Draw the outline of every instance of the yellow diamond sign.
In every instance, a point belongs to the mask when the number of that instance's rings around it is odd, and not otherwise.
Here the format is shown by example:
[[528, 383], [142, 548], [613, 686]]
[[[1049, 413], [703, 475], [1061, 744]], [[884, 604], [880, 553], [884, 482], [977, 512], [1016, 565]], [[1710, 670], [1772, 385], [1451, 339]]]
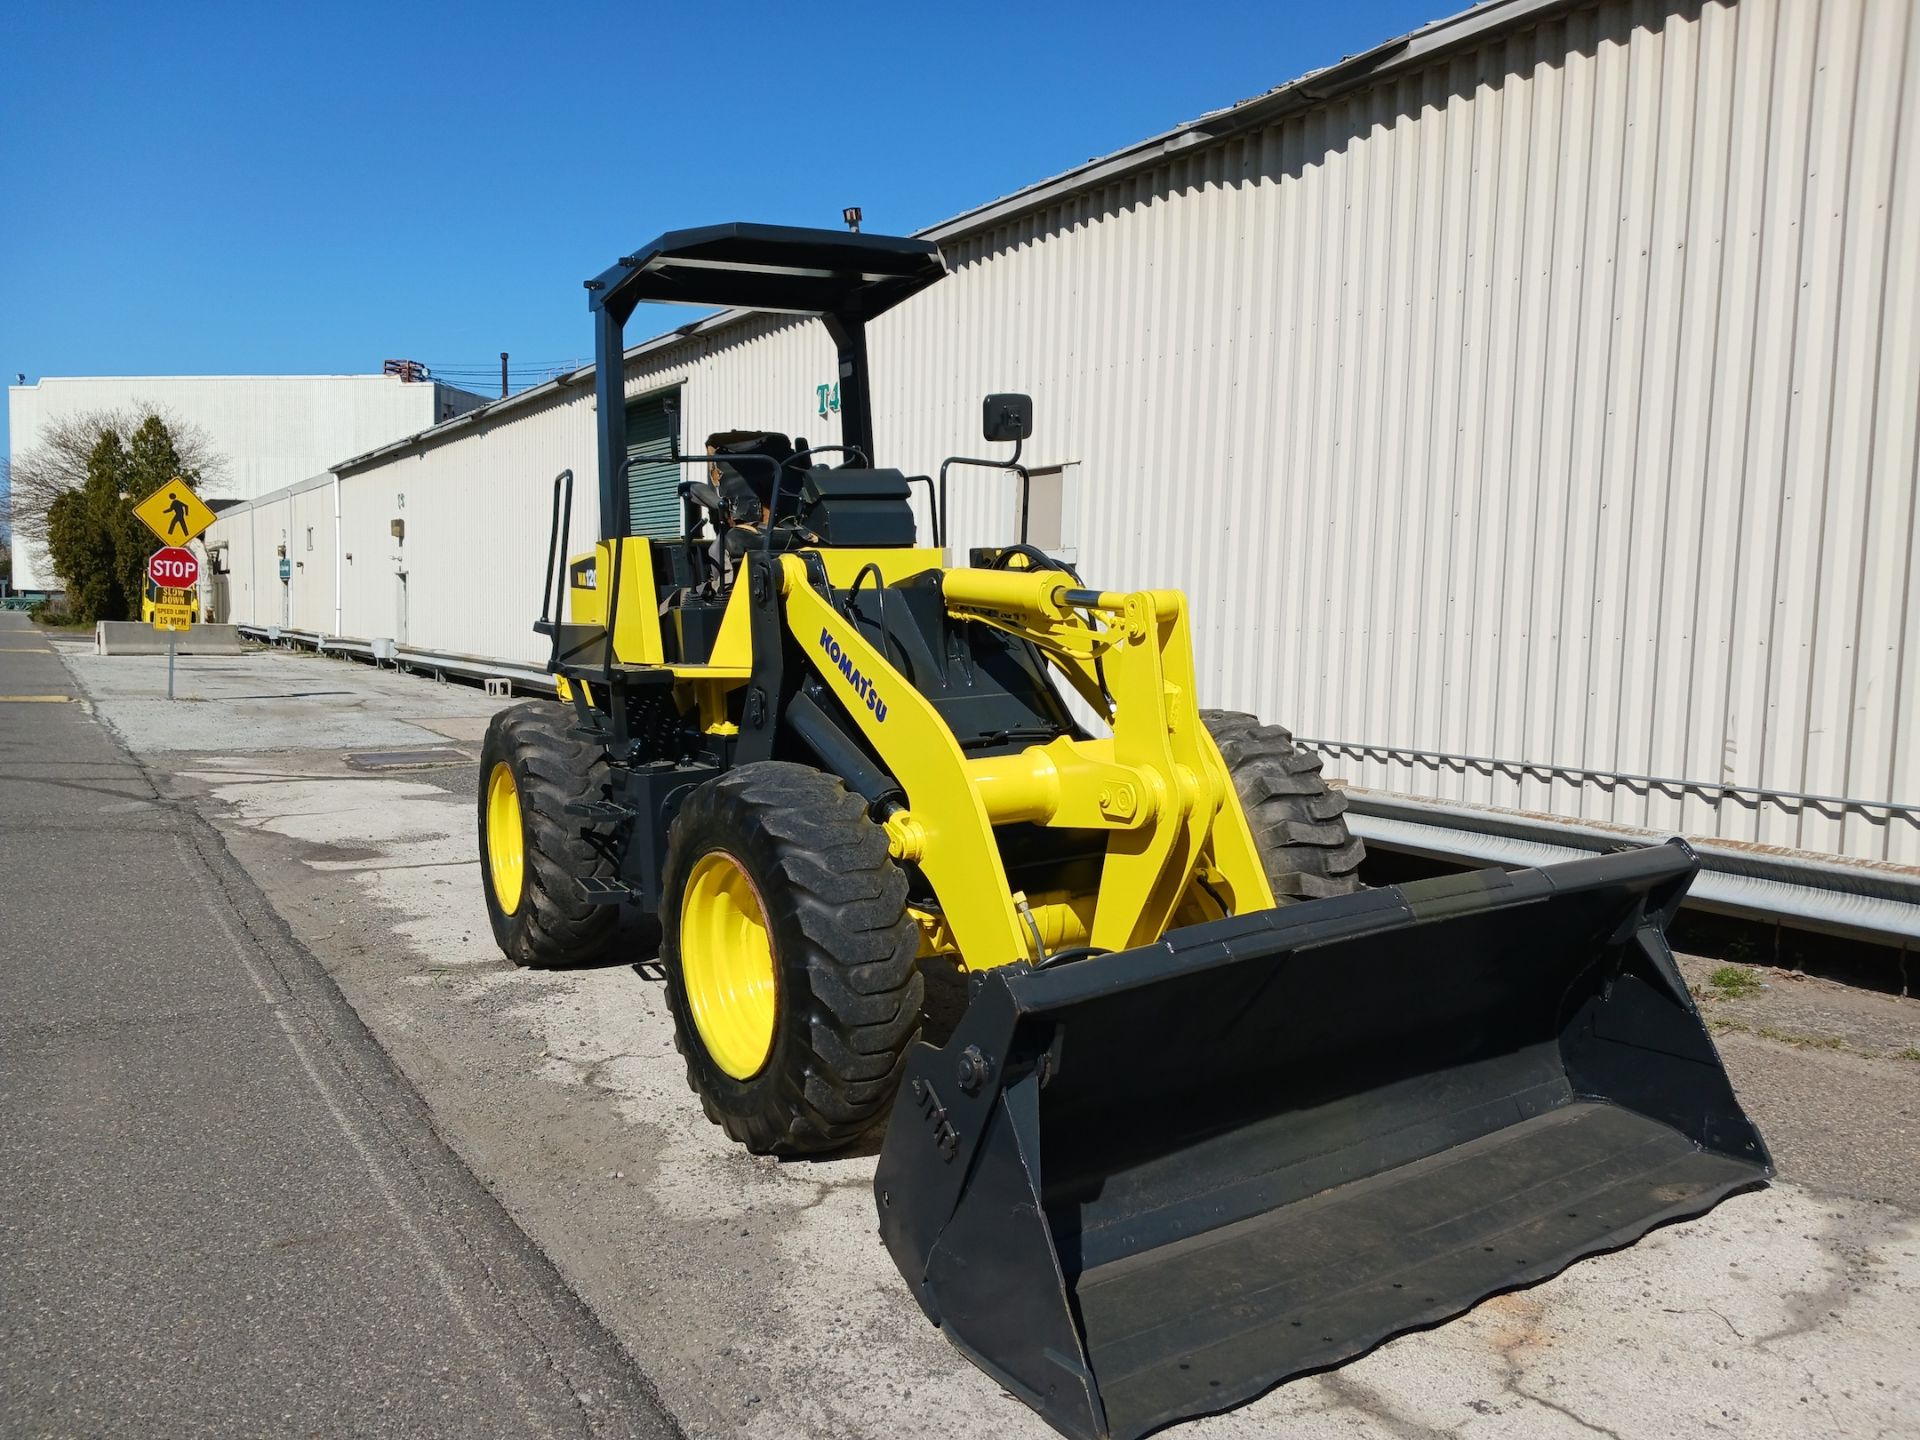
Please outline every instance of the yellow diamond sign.
[[134, 513], [166, 544], [183, 545], [198, 535], [214, 522], [216, 516], [194, 493], [182, 479], [176, 477], [134, 506]]

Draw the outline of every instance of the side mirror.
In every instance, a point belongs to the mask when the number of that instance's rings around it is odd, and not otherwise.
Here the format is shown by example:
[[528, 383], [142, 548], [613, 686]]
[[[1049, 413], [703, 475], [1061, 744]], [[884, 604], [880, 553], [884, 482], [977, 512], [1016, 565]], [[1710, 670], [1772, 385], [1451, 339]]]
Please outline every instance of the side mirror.
[[661, 402], [667, 424], [670, 458], [677, 460], [681, 458], [681, 426], [677, 399], [669, 398]]
[[988, 394], [983, 405], [983, 436], [989, 442], [1022, 442], [1032, 434], [1033, 404], [1031, 396], [1017, 393]]

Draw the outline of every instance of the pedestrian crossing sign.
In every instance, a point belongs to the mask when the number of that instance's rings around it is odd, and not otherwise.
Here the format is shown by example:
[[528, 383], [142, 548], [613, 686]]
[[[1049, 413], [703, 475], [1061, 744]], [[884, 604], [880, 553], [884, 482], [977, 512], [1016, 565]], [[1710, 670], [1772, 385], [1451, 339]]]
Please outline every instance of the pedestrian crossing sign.
[[175, 477], [136, 505], [133, 511], [164, 544], [183, 545], [198, 535], [214, 522], [216, 516], [194, 493], [182, 478]]

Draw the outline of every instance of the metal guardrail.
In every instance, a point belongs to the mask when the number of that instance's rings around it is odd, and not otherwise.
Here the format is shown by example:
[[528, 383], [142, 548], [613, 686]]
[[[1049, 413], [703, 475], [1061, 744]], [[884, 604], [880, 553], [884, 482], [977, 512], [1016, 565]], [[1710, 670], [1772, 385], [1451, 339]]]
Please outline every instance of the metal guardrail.
[[1713, 801], [1728, 799], [1753, 804], [1772, 804], [1788, 808], [1881, 813], [1920, 819], [1920, 803], [1878, 800], [1693, 779], [1678, 778], [1540, 762], [1441, 752], [1369, 743], [1296, 737], [1295, 743], [1326, 754], [1377, 761], [1521, 777], [1563, 779], [1575, 784], [1595, 783], [1601, 786], [1697, 795]]
[[[1701, 859], [1702, 871], [1688, 893], [1688, 906], [1741, 918], [1777, 922], [1855, 939], [1920, 948], [1920, 869], [1868, 861], [1858, 861], [1688, 837]], [[1347, 785], [1349, 827], [1369, 845], [1431, 859], [1508, 866], [1537, 866], [1617, 850], [1665, 843], [1670, 832], [1606, 825], [1408, 797]]]
[[551, 690], [554, 678], [543, 666], [450, 652], [439, 652], [381, 641], [335, 636], [271, 626], [243, 625], [237, 627], [244, 637], [270, 644], [294, 645], [324, 653], [348, 655], [401, 669], [482, 681], [499, 679], [527, 689]]

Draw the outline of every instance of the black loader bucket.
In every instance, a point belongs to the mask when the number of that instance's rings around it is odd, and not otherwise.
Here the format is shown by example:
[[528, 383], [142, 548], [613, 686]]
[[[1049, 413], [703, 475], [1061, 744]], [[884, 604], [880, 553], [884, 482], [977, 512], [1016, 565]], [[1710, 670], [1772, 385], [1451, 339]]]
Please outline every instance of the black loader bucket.
[[883, 1238], [928, 1315], [980, 1366], [1069, 1436], [1128, 1437], [1243, 1402], [1291, 1376], [1352, 1358], [1396, 1332], [1432, 1323], [1760, 1183], [1772, 1172], [1766, 1146], [1739, 1106], [1662, 935], [1697, 866], [1680, 842], [1528, 872], [1483, 872], [1316, 901], [1176, 931], [1149, 947], [1042, 968], [991, 970], [946, 1047], [915, 1047], [875, 1176]]

